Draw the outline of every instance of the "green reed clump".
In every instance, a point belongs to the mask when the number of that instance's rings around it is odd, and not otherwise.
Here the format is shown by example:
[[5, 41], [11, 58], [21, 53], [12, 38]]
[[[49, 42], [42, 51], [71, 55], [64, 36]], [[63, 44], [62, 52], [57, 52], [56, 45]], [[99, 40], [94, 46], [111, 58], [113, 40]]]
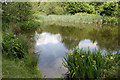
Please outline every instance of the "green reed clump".
[[[114, 72], [111, 70], [114, 66], [116, 69], [113, 70], [115, 71], [116, 73], [118, 69], [115, 67], [119, 65], [120, 65], [120, 54], [119, 50], [116, 54], [108, 53], [105, 52], [104, 55], [100, 50], [96, 50], [96, 49], [92, 51], [91, 52], [88, 48], [88, 52], [87, 50], [79, 49], [74, 49], [74, 51], [70, 53], [67, 53], [66, 57], [64, 57], [64, 66], [67, 67], [67, 68], [69, 72], [69, 78], [82, 78], [86, 79], [91, 78], [97, 79], [98, 78], [105, 78], [110, 77], [111, 74], [110, 73]], [[107, 72], [108, 71], [110, 72]]]

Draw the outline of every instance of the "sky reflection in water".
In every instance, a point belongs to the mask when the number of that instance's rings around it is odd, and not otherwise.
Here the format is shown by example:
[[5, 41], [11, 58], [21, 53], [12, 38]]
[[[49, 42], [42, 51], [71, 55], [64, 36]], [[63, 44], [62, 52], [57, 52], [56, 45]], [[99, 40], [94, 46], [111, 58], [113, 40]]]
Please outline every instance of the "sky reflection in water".
[[[62, 60], [64, 55], [65, 57], [66, 52], [70, 52], [72, 50], [68, 50], [65, 46], [63, 42], [62, 44], [62, 38], [60, 34], [52, 34], [47, 32], [43, 32], [40, 34], [36, 32], [35, 34], [36, 42], [35, 50], [39, 55], [40, 53], [40, 56], [38, 62], [38, 67], [42, 73], [43, 77], [50, 78], [59, 77], [57, 76], [62, 76], [62, 74], [63, 74], [67, 71], [62, 65]], [[92, 49], [97, 48], [97, 42], [94, 42], [94, 43], [89, 40], [90, 39], [86, 39], [81, 41], [80, 41], [78, 45], [80, 49], [81, 48], [88, 49], [88, 46], [92, 51]]]

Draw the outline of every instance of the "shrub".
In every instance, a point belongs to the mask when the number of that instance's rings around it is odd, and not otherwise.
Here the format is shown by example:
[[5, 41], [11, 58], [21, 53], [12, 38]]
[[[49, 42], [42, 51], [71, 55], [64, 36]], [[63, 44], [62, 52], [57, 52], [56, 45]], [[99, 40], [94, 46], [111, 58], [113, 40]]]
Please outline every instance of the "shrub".
[[[92, 78], [96, 78], [94, 79], [101, 78], [105, 78], [110, 76], [108, 75], [109, 73], [105, 71], [110, 71], [108, 72], [112, 73], [111, 69], [114, 67], [118, 66], [119, 63], [120, 65], [120, 52], [115, 53], [117, 54], [107, 53], [105, 51], [105, 54], [101, 54], [103, 53], [99, 50], [96, 50], [96, 49], [92, 51], [91, 52], [88, 48], [88, 51], [81, 49], [74, 49], [73, 53], [72, 51], [70, 55], [68, 52], [65, 58], [64, 56], [64, 66], [67, 67], [67, 68], [69, 72], [69, 77], [72, 78], [85, 78], [83, 79]], [[114, 71], [117, 72], [117, 69]]]
[[32, 20], [23, 22], [20, 27], [23, 29], [28, 29], [35, 28], [39, 26], [40, 26], [40, 20], [34, 19]]
[[104, 18], [103, 16], [103, 23], [107, 23], [114, 24], [118, 24], [118, 18], [114, 17], [105, 16]]
[[54, 9], [54, 13], [58, 15], [60, 15], [64, 14], [64, 11], [62, 7], [55, 7]]

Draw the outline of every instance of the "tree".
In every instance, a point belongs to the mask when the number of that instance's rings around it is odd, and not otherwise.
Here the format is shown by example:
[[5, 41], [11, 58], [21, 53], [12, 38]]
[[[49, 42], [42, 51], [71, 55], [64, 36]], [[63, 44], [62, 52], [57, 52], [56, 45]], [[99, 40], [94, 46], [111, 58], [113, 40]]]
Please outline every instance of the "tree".
[[112, 16], [117, 16], [118, 14], [118, 3], [116, 2], [105, 2], [102, 7], [101, 14], [100, 12], [101, 15]]
[[55, 14], [59, 15], [60, 14], [64, 14], [64, 6], [63, 8], [64, 4], [65, 3], [62, 3], [58, 2], [60, 3], [56, 2], [46, 2], [48, 3], [44, 2], [43, 4], [43, 2], [40, 4], [41, 12], [43, 12], [48, 15], [51, 14]]
[[79, 2], [70, 2], [66, 3], [66, 8], [65, 6], [66, 12], [73, 14], [81, 12], [85, 13], [84, 12], [91, 14], [89, 13], [95, 13], [95, 11], [94, 6], [88, 4], [90, 3]]

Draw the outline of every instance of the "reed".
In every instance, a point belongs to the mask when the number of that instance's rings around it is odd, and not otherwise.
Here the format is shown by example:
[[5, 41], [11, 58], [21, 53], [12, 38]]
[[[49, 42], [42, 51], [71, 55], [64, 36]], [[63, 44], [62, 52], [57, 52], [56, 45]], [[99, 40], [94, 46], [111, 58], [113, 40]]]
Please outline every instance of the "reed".
[[58, 23], [58, 22], [62, 24], [63, 23], [73, 23], [78, 24], [82, 23], [87, 24], [93, 24], [91, 23], [102, 24], [106, 23], [109, 24], [118, 24], [118, 19], [115, 17], [102, 16], [95, 14], [80, 13], [78, 13], [74, 15], [47, 15], [49, 16], [45, 15], [34, 15], [36, 19], [39, 19], [44, 22], [50, 22], [54, 24]]

